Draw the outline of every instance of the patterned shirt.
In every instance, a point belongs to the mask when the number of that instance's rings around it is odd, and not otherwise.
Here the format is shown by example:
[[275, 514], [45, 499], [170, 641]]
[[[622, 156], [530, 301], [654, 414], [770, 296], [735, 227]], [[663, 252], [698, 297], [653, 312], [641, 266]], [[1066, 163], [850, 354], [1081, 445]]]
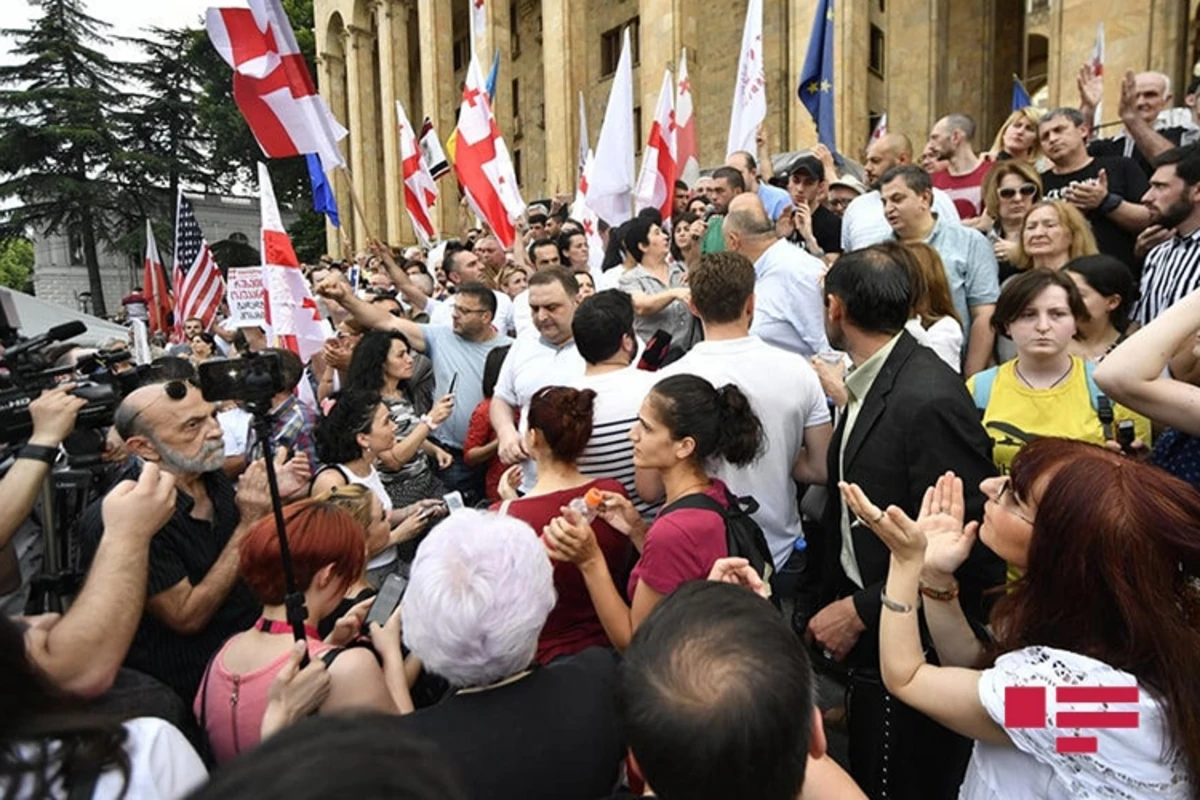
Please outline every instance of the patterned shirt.
[[1200, 288], [1200, 227], [1186, 236], [1176, 236], [1152, 249], [1146, 257], [1140, 283], [1140, 299], [1136, 307], [1135, 319], [1143, 326], [1196, 289]]

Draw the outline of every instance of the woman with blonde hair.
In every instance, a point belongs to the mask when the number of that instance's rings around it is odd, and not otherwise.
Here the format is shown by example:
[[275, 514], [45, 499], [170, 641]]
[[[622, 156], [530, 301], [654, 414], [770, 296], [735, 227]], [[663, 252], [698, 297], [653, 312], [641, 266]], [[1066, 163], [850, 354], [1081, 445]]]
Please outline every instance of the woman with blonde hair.
[[1059, 200], [1044, 200], [1037, 204], [1026, 214], [1019, 248], [1014, 252], [1013, 261], [1018, 270], [1024, 271], [1032, 268], [1061, 269], [1069, 262], [1084, 256], [1096, 255], [1099, 251], [1091, 226], [1081, 212], [1072, 204]]
[[905, 328], [921, 344], [931, 349], [956, 372], [961, 372], [963, 333], [961, 321], [954, 307], [942, 259], [934, 248], [922, 241], [899, 245], [899, 259], [908, 269], [912, 290], [911, 317]]
[[991, 226], [985, 232], [990, 242], [1000, 268], [999, 279], [1001, 283], [1017, 271], [1014, 261], [1023, 233], [1025, 216], [1042, 197], [1042, 182], [1036, 169], [1024, 160], [1009, 159], [996, 164], [987, 174], [982, 187], [985, 215], [991, 221]]
[[1012, 112], [999, 130], [987, 156], [996, 161], [1014, 160], [1033, 165], [1041, 158], [1038, 132], [1040, 120], [1039, 112], [1031, 105]]

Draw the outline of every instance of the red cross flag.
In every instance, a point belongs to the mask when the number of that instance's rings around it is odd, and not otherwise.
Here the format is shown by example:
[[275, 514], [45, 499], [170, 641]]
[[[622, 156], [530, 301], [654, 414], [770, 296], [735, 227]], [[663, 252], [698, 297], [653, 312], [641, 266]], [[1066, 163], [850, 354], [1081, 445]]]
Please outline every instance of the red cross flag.
[[677, 135], [676, 114], [674, 107], [674, 85], [672, 72], [666, 68], [654, 118], [649, 134], [647, 146], [644, 150], [641, 171], [635, 191], [636, 210], [650, 207], [659, 209], [665, 223], [671, 219], [674, 196], [674, 181], [676, 170], [676, 139]]
[[206, 27], [214, 48], [234, 70], [234, 98], [265, 155], [271, 159], [315, 153], [319, 155], [326, 171], [345, 164], [337, 144], [347, 134], [317, 92], [280, 0], [249, 0], [250, 8], [208, 8], [206, 16]]
[[262, 279], [268, 335], [275, 345], [289, 349], [296, 353], [306, 362], [323, 348], [325, 341], [334, 334], [331, 326], [321, 315], [300, 267], [299, 262], [282, 222], [266, 165], [260, 162], [258, 166], [261, 200], [262, 227], [261, 250], [263, 260]]
[[436, 230], [433, 220], [433, 205], [439, 195], [436, 184], [423, 158], [416, 134], [400, 101], [396, 101], [397, 122], [399, 129], [402, 176], [405, 187], [405, 203], [408, 214], [421, 241], [427, 246], [436, 238]]
[[511, 248], [515, 241], [514, 221], [524, 212], [526, 206], [520, 194], [511, 158], [501, 135], [486, 94], [484, 81], [476, 59], [473, 54], [468, 69], [456, 132], [456, 150], [454, 158], [454, 171], [469, 204], [477, 215], [486, 221], [504, 248]]
[[174, 302], [167, 284], [164, 265], [159, 255], [150, 221], [146, 219], [146, 250], [143, 267], [143, 293], [146, 300], [149, 315], [148, 326], [150, 333], [170, 332], [169, 318], [174, 306]]
[[587, 181], [594, 168], [594, 153], [589, 149], [586, 154], [583, 175], [580, 180], [572, 207], [571, 216], [580, 222], [586, 235], [589, 249], [589, 265], [594, 282], [600, 277], [605, 251], [605, 246], [599, 230], [599, 218], [586, 201]]
[[693, 100], [687, 68], [687, 54], [684, 48], [680, 60], [677, 95], [675, 105], [678, 130], [676, 136], [676, 177], [693, 187], [700, 177], [696, 124], [693, 109]]

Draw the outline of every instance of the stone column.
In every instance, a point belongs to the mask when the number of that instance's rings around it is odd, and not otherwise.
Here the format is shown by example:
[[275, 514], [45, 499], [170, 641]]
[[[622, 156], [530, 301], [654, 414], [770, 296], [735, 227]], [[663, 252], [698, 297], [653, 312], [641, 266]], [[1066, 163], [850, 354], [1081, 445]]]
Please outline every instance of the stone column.
[[[886, 83], [888, 131], [907, 134], [914, 141], [915, 157], [919, 152], [918, 142], [923, 143], [927, 135], [937, 101], [937, 74], [940, 66], [938, 33], [940, 21], [937, 13], [943, 0], [892, 0], [887, 4]], [[847, 141], [848, 145], [857, 148], [863, 145]]]
[[379, 73], [381, 106], [384, 185], [385, 230], [379, 234], [389, 243], [401, 241], [403, 194], [397, 121], [395, 102], [397, 98], [395, 46], [398, 32], [403, 34], [402, 42], [407, 40], [406, 19], [397, 19], [397, 15], [403, 15], [404, 10], [396, 7], [394, 0], [378, 0], [375, 7], [377, 23], [377, 43], [380, 67]]
[[662, 84], [663, 71], [667, 68], [677, 70], [681, 46], [676, 46], [679, 39], [676, 12], [676, 0], [639, 0], [639, 16], [641, 47], [640, 56], [640, 86], [634, 85], [635, 103], [642, 108], [642, 130], [635, 132], [642, 147], [644, 148], [654, 117]]
[[[544, 78], [546, 179], [544, 188], [547, 197], [555, 191], [571, 192], [576, 183], [579, 134], [578, 107], [578, 92], [583, 86], [586, 73], [586, 29], [583, 11], [569, 0], [542, 0]], [[536, 195], [533, 186], [525, 193]]]
[[[344, 51], [346, 55], [346, 77], [350, 152], [349, 165], [356, 184], [354, 190], [361, 202], [366, 203], [360, 177], [366, 174], [368, 166], [365, 156], [365, 138], [363, 104], [371, 101], [369, 90], [365, 99], [363, 95], [363, 83], [359, 49], [363, 31], [350, 25], [345, 29]], [[352, 226], [344, 225], [353, 247], [359, 249], [365, 247], [367, 234], [365, 222], [356, 205], [352, 205]], [[343, 253], [343, 257], [351, 257], [353, 253]], [[344, 184], [344, 175], [338, 182]], [[343, 212], [350, 209], [340, 208]], [[347, 200], [350, 193], [347, 189]]]
[[[453, 65], [453, 33], [451, 0], [418, 0], [419, 32], [421, 46], [421, 83], [424, 113], [432, 120], [438, 136], [444, 144], [455, 128], [455, 109], [461, 98], [460, 87], [455, 83]], [[443, 235], [458, 235], [458, 193], [456, 183], [450, 177], [439, 182], [440, 196], [436, 215]]]
[[[344, 125], [346, 121], [345, 72], [345, 61], [341, 55], [325, 52], [317, 56], [319, 90], [336, 119]], [[334, 190], [335, 200], [338, 206], [340, 218], [347, 227], [352, 220], [348, 197], [344, 190], [344, 182], [335, 173], [327, 176]], [[341, 238], [337, 228], [326, 217], [326, 252], [334, 256], [340, 256], [342, 248]], [[349, 136], [340, 143], [341, 154], [346, 158], [349, 148]]]

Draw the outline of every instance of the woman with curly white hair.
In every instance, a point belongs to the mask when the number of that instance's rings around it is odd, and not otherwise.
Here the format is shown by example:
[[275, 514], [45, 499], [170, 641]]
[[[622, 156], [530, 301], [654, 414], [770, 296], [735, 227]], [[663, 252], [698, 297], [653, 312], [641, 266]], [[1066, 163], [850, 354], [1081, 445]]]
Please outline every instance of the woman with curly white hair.
[[464, 509], [451, 515], [423, 542], [414, 561], [401, 612], [405, 643], [426, 669], [446, 679], [457, 690], [438, 704], [396, 720], [398, 725], [438, 744], [475, 798], [548, 798], [608, 796], [615, 786], [624, 749], [617, 727], [614, 702], [615, 660], [610, 651], [595, 647], [542, 668], [533, 664], [539, 633], [556, 601], [552, 567], [538, 535], [522, 520]]

